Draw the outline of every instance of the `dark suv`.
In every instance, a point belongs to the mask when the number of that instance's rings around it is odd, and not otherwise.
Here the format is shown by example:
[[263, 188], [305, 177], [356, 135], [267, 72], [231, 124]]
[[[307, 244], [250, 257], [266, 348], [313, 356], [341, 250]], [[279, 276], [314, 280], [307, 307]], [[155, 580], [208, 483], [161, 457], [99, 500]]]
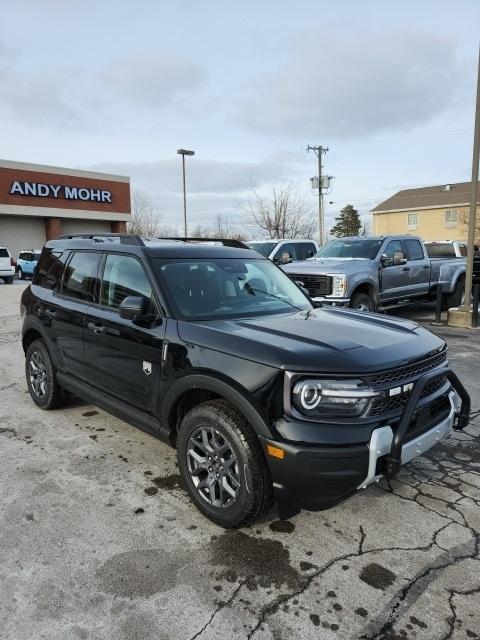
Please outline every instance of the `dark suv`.
[[441, 339], [414, 323], [378, 315], [328, 307], [318, 309], [293, 281], [269, 260], [236, 241], [151, 240], [129, 235], [62, 237], [45, 245], [31, 285], [22, 295], [23, 333], [27, 383], [33, 401], [44, 410], [59, 407], [72, 393], [175, 445], [184, 486], [197, 507], [208, 517], [225, 528], [248, 525], [275, 499], [282, 518], [301, 508], [325, 509], [358, 489], [399, 470], [401, 465], [430, 448], [454, 428], [464, 428], [469, 416], [469, 396], [448, 366], [446, 346]]

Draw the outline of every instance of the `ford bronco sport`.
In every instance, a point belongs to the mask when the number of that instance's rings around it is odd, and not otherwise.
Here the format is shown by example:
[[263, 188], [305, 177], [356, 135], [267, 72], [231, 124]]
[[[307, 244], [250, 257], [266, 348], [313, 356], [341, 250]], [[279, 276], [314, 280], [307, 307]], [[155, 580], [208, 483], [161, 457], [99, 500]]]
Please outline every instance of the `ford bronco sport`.
[[469, 419], [469, 396], [449, 366], [445, 342], [413, 322], [353, 310], [328, 307], [318, 308], [277, 265], [239, 242], [141, 238], [134, 235], [66, 236], [46, 243], [32, 281], [21, 297], [27, 384], [33, 401], [44, 410], [61, 406], [71, 393], [176, 446], [181, 478], [194, 504], [209, 518], [225, 528], [251, 524], [275, 498], [281, 518], [292, 514], [300, 508], [325, 509], [383, 476], [397, 473], [401, 465], [426, 451], [455, 428], [462, 429]]

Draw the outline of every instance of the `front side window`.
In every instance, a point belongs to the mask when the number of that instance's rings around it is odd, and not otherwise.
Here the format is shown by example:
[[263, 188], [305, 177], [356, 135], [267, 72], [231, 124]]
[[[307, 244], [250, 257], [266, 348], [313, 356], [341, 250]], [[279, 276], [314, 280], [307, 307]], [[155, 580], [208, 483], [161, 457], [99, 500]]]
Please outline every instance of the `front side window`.
[[418, 224], [418, 213], [408, 213], [407, 225], [408, 229], [416, 229]]
[[403, 253], [403, 248], [401, 242], [398, 240], [391, 240], [386, 246], [384, 252], [384, 266], [394, 266], [394, 254], [399, 251]]
[[174, 259], [168, 260], [156, 259], [154, 262], [157, 273], [174, 309], [179, 316], [189, 320], [246, 317], [267, 315], [312, 309], [312, 306], [306, 297], [287, 275], [268, 260], [248, 260], [216, 259], [190, 260]]
[[67, 265], [64, 274], [61, 291], [62, 295], [82, 301], [87, 302], [93, 302], [101, 253], [97, 252], [75, 252]]
[[281, 264], [285, 264], [292, 261], [296, 261], [298, 259], [296, 246], [292, 243], [286, 243], [281, 245], [273, 257], [274, 262]]
[[126, 297], [131, 296], [144, 297], [150, 301], [152, 298], [152, 290], [148, 279], [139, 261], [134, 257], [125, 255], [109, 254], [106, 258], [105, 266], [101, 290], [101, 304], [117, 310], [121, 303]]
[[457, 210], [446, 210], [445, 213], [445, 227], [450, 228], [456, 227], [457, 226], [458, 218], [458, 214]]

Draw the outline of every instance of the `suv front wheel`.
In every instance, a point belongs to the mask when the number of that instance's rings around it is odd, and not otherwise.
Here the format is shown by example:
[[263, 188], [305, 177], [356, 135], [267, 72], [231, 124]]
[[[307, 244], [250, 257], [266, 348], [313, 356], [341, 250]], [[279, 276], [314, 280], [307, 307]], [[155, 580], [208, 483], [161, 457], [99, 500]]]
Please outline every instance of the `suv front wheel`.
[[246, 420], [228, 402], [221, 400], [215, 400], [200, 404], [188, 412], [182, 420], [177, 439], [177, 453], [180, 472], [184, 485], [197, 508], [212, 521], [225, 528], [248, 526], [272, 503], [272, 484], [258, 440]]
[[41, 408], [46, 410], [58, 408], [64, 404], [68, 397], [67, 393], [60, 387], [56, 378], [56, 371], [51, 359], [48, 349], [43, 341], [39, 339], [33, 341], [28, 347], [26, 352], [25, 369], [28, 388], [33, 401]]

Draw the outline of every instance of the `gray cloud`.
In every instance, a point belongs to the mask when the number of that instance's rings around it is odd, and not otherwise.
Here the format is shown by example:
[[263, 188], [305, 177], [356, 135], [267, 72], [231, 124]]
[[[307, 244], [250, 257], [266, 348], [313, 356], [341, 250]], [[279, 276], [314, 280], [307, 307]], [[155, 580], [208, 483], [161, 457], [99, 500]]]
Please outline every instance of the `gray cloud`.
[[116, 61], [101, 73], [104, 88], [110, 91], [113, 95], [118, 96], [125, 102], [137, 106], [141, 105], [154, 109], [163, 107], [182, 100], [188, 93], [201, 87], [205, 79], [204, 69], [189, 59], [171, 55], [165, 55], [155, 58], [130, 58]]
[[463, 90], [465, 81], [465, 71], [457, 56], [457, 44], [452, 38], [426, 31], [405, 29], [382, 33], [364, 33], [361, 38], [345, 32], [344, 37], [310, 34], [295, 43], [289, 60], [275, 72], [258, 80], [257, 86], [246, 94], [254, 93], [255, 97], [246, 99], [233, 116], [236, 121], [251, 129], [297, 136], [325, 136], [336, 138], [370, 135], [384, 130], [410, 127], [428, 121], [448, 108]]

